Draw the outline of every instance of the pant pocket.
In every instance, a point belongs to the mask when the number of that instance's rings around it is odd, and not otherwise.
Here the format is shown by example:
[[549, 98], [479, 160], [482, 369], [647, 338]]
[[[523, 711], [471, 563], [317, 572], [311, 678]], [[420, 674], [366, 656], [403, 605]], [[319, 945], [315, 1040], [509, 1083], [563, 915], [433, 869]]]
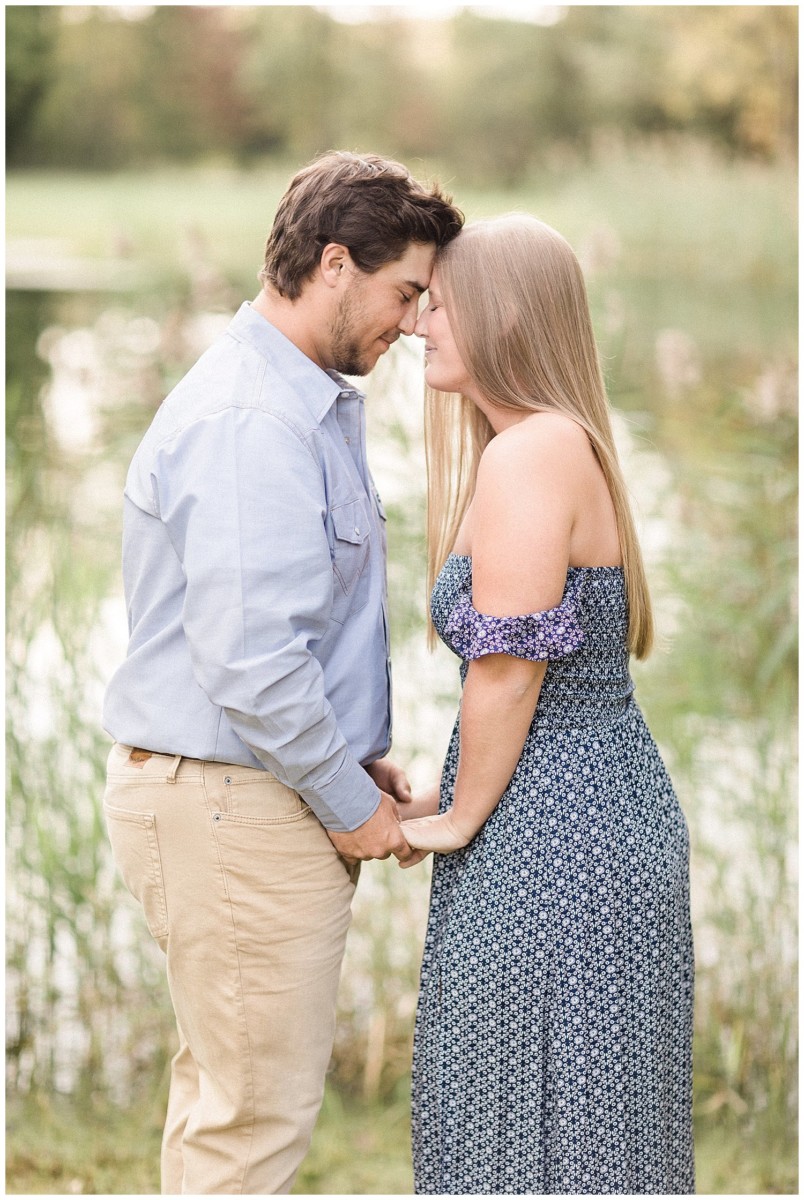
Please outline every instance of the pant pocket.
[[266, 772], [248, 769], [239, 771], [232, 767], [223, 779], [227, 804], [226, 813], [221, 815], [241, 823], [275, 824], [298, 820], [311, 815], [311, 811], [300, 795]]
[[153, 812], [137, 811], [119, 808], [104, 802], [104, 811], [115, 864], [127, 889], [142, 906], [149, 931], [156, 941], [166, 937], [168, 932], [167, 904], [156, 827], [156, 817]]

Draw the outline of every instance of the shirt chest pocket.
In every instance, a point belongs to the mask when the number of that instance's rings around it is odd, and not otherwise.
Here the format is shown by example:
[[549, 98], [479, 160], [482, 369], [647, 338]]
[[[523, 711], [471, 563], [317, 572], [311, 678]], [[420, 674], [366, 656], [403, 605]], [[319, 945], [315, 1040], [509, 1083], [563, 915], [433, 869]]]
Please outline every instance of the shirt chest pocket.
[[370, 520], [367, 501], [357, 499], [332, 507], [331, 512], [333, 532], [332, 555], [333, 577], [333, 598], [332, 619], [342, 624], [348, 616], [360, 610], [368, 601], [370, 585], [369, 561], [370, 557]]

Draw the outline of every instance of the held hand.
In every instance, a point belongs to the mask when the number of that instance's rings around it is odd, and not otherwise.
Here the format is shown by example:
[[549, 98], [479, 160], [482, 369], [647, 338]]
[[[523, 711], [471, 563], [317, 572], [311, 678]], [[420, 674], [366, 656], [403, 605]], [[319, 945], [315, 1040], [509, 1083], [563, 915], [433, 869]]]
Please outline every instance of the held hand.
[[412, 796], [410, 784], [403, 769], [386, 758], [382, 758], [370, 764], [364, 768], [373, 780], [382, 791], [387, 793], [400, 804], [405, 805], [411, 802]]
[[338, 852], [349, 864], [374, 859], [385, 859], [394, 854], [404, 865], [413, 865], [425, 856], [411, 848], [404, 836], [397, 816], [395, 803], [391, 796], [383, 792], [379, 807], [370, 818], [355, 830], [348, 832], [327, 831], [329, 837]]
[[438, 813], [440, 793], [440, 784], [435, 784], [418, 795], [414, 796], [409, 803], [399, 808], [399, 815], [405, 829], [410, 820], [434, 815]]
[[446, 854], [451, 853], [466, 846], [474, 835], [459, 829], [451, 809], [441, 815], [424, 817], [407, 821], [404, 826], [404, 835], [410, 845], [422, 850]]

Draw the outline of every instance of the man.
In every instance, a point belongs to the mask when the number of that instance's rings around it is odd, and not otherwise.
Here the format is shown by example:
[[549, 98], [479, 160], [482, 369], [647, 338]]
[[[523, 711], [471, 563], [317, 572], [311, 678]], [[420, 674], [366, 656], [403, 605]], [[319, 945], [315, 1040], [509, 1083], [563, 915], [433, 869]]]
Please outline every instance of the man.
[[167, 397], [135, 455], [126, 481], [123, 564], [130, 625], [129, 654], [108, 688], [103, 723], [114, 738], [104, 803], [115, 859], [128, 888], [141, 901], [150, 931], [164, 950], [178, 1030], [162, 1156], [163, 1193], [288, 1193], [312, 1135], [333, 1040], [336, 991], [359, 861], [395, 855], [402, 862], [417, 861], [401, 833], [395, 802], [410, 800], [408, 780], [385, 756], [391, 742], [384, 515], [366, 463], [363, 397], [341, 374], [365, 375], [401, 333], [411, 334], [437, 247], [458, 233], [463, 217], [437, 189], [427, 190], [397, 162], [336, 152], [314, 162], [293, 179], [279, 206], [266, 250], [262, 290]]

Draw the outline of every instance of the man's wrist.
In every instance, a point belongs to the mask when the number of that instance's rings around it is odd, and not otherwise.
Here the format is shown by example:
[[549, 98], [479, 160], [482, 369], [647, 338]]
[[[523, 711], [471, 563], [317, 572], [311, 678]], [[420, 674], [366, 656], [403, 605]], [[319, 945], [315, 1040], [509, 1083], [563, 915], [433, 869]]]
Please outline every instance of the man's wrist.
[[[351, 833], [367, 822], [379, 808], [381, 801], [381, 790], [353, 756], [349, 753], [340, 769], [326, 787], [317, 790], [326, 807], [326, 813], [315, 812], [321, 823], [328, 832]], [[308, 800], [314, 811], [317, 807]]]

